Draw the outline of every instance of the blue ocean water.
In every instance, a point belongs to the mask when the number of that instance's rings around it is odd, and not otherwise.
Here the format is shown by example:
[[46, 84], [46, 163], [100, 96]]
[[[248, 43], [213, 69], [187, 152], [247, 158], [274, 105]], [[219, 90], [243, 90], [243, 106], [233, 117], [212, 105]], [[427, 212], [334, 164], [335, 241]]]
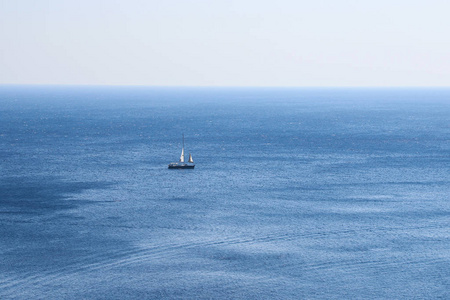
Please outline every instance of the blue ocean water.
[[[450, 89], [338, 89], [194, 88], [2, 86], [0, 90], [0, 299], [337, 299], [395, 299], [450, 298]], [[186, 151], [192, 153], [196, 166], [194, 170], [167, 170], [167, 164], [179, 160], [182, 132], [185, 136]]]

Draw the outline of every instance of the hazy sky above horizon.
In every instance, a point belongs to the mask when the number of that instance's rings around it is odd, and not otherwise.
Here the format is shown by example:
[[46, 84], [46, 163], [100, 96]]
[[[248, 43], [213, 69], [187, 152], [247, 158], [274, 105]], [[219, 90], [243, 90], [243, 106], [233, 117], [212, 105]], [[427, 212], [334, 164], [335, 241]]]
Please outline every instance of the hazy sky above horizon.
[[254, 0], [225, 1], [187, 0], [166, 0], [162, 1], [144, 0], [79, 0], [75, 1], [55, 0], [0, 0], [0, 84], [65, 84], [187, 86], [450, 86], [450, 0], [382, 0], [374, 1], [352, 0], [320, 0], [310, 1], [280, 0], [276, 1]]

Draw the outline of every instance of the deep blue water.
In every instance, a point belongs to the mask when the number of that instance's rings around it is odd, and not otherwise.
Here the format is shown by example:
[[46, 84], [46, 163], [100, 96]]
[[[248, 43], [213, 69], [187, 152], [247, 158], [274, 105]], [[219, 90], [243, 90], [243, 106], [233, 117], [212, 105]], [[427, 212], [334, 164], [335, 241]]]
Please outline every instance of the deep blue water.
[[[0, 95], [0, 299], [144, 299], [161, 298], [184, 299], [392, 299], [450, 298], [450, 89], [299, 89], [87, 87], [1, 86]], [[185, 136], [186, 151], [193, 153], [196, 170], [167, 170], [167, 164], [180, 158], [182, 132]]]

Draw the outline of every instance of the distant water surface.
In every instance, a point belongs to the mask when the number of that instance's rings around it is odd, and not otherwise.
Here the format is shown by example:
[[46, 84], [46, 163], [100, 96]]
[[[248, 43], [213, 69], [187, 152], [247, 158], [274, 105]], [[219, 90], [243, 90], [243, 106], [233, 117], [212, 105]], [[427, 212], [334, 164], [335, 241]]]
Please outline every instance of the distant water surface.
[[[0, 299], [145, 299], [158, 298], [181, 299], [391, 299], [450, 298], [450, 89], [317, 89], [189, 88], [0, 86]], [[179, 160], [182, 132], [185, 136], [186, 151], [191, 152], [196, 163], [195, 170], [167, 170], [167, 164]]]

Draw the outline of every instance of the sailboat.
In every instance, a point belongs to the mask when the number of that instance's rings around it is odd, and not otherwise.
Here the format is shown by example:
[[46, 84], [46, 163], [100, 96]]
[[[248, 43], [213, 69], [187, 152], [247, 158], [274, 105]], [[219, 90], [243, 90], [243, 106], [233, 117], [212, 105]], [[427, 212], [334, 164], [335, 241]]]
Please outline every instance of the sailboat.
[[170, 163], [168, 166], [169, 169], [194, 169], [195, 166], [194, 163], [191, 153], [189, 153], [189, 158], [187, 163], [185, 163], [184, 141], [184, 133], [182, 139], [183, 143], [182, 150], [179, 162], [177, 163]]

